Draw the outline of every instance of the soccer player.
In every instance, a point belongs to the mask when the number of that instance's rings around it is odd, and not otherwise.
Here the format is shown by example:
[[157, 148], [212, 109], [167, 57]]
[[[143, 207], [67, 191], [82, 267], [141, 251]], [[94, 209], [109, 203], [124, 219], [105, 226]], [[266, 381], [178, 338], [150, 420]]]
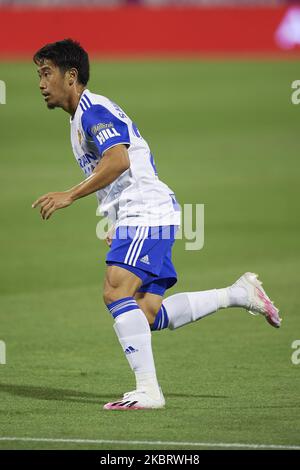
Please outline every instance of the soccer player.
[[176, 283], [177, 277], [171, 255], [175, 234], [180, 222], [180, 208], [172, 190], [158, 178], [154, 160], [149, 147], [136, 126], [119, 106], [106, 97], [93, 93], [86, 88], [89, 78], [89, 61], [87, 52], [75, 41], [68, 39], [45, 45], [35, 53], [34, 61], [38, 68], [40, 90], [49, 110], [60, 107], [70, 115], [71, 139], [73, 151], [78, 164], [87, 178], [70, 189], [62, 192], [50, 192], [40, 197], [33, 203], [33, 207], [40, 207], [41, 217], [47, 221], [57, 209], [65, 208], [81, 198], [96, 193], [102, 212], [114, 223], [114, 233], [110, 233], [110, 249], [107, 255], [103, 299], [114, 320], [114, 329], [136, 379], [136, 390], [127, 393], [121, 398], [104, 406], [106, 410], [158, 409], [164, 407], [165, 400], [157, 379], [151, 344], [151, 331], [167, 328], [173, 330], [200, 319], [223, 308], [232, 307], [241, 307], [255, 314], [261, 313], [272, 326], [279, 327], [281, 321], [278, 310], [269, 299], [256, 275], [248, 272], [243, 275], [232, 285], [226, 288], [195, 292], [179, 293], [162, 300], [166, 290]]

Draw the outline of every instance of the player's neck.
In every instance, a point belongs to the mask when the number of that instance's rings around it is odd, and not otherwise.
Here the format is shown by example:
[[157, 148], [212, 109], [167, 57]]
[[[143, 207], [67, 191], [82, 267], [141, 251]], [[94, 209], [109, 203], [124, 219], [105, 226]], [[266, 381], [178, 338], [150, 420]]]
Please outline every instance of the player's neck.
[[63, 110], [69, 113], [71, 116], [73, 118], [79, 103], [81, 96], [85, 89], [84, 85], [81, 87], [76, 87], [66, 100], [66, 101], [62, 106]]

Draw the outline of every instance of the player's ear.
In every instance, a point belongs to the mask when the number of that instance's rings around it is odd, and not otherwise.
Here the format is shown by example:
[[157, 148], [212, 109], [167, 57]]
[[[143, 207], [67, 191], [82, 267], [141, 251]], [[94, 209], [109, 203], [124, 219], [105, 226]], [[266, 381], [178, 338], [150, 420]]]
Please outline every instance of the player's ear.
[[77, 69], [73, 68], [67, 71], [67, 76], [69, 85], [71, 86], [75, 83], [77, 82], [78, 74], [78, 73]]

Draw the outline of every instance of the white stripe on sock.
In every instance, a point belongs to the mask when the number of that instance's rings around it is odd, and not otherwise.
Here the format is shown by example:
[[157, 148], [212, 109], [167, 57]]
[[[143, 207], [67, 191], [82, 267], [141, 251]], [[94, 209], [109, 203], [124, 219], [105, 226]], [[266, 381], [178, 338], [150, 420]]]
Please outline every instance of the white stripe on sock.
[[113, 314], [120, 309], [129, 306], [133, 306], [133, 307], [137, 306], [137, 305], [136, 301], [132, 300], [124, 302], [123, 302], [117, 305], [110, 309], [111, 314]]

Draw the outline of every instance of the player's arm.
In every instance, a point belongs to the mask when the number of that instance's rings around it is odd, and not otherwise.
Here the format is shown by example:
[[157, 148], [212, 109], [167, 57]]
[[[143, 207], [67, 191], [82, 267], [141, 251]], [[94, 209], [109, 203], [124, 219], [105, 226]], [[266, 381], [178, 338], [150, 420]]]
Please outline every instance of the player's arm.
[[34, 208], [40, 205], [40, 212], [43, 219], [49, 219], [56, 210], [70, 206], [74, 201], [93, 193], [107, 186], [117, 179], [120, 175], [130, 167], [130, 162], [126, 146], [121, 144], [119, 144], [110, 148], [104, 152], [102, 159], [88, 178], [72, 188], [63, 192], [53, 192], [45, 194], [35, 201], [32, 206]]

